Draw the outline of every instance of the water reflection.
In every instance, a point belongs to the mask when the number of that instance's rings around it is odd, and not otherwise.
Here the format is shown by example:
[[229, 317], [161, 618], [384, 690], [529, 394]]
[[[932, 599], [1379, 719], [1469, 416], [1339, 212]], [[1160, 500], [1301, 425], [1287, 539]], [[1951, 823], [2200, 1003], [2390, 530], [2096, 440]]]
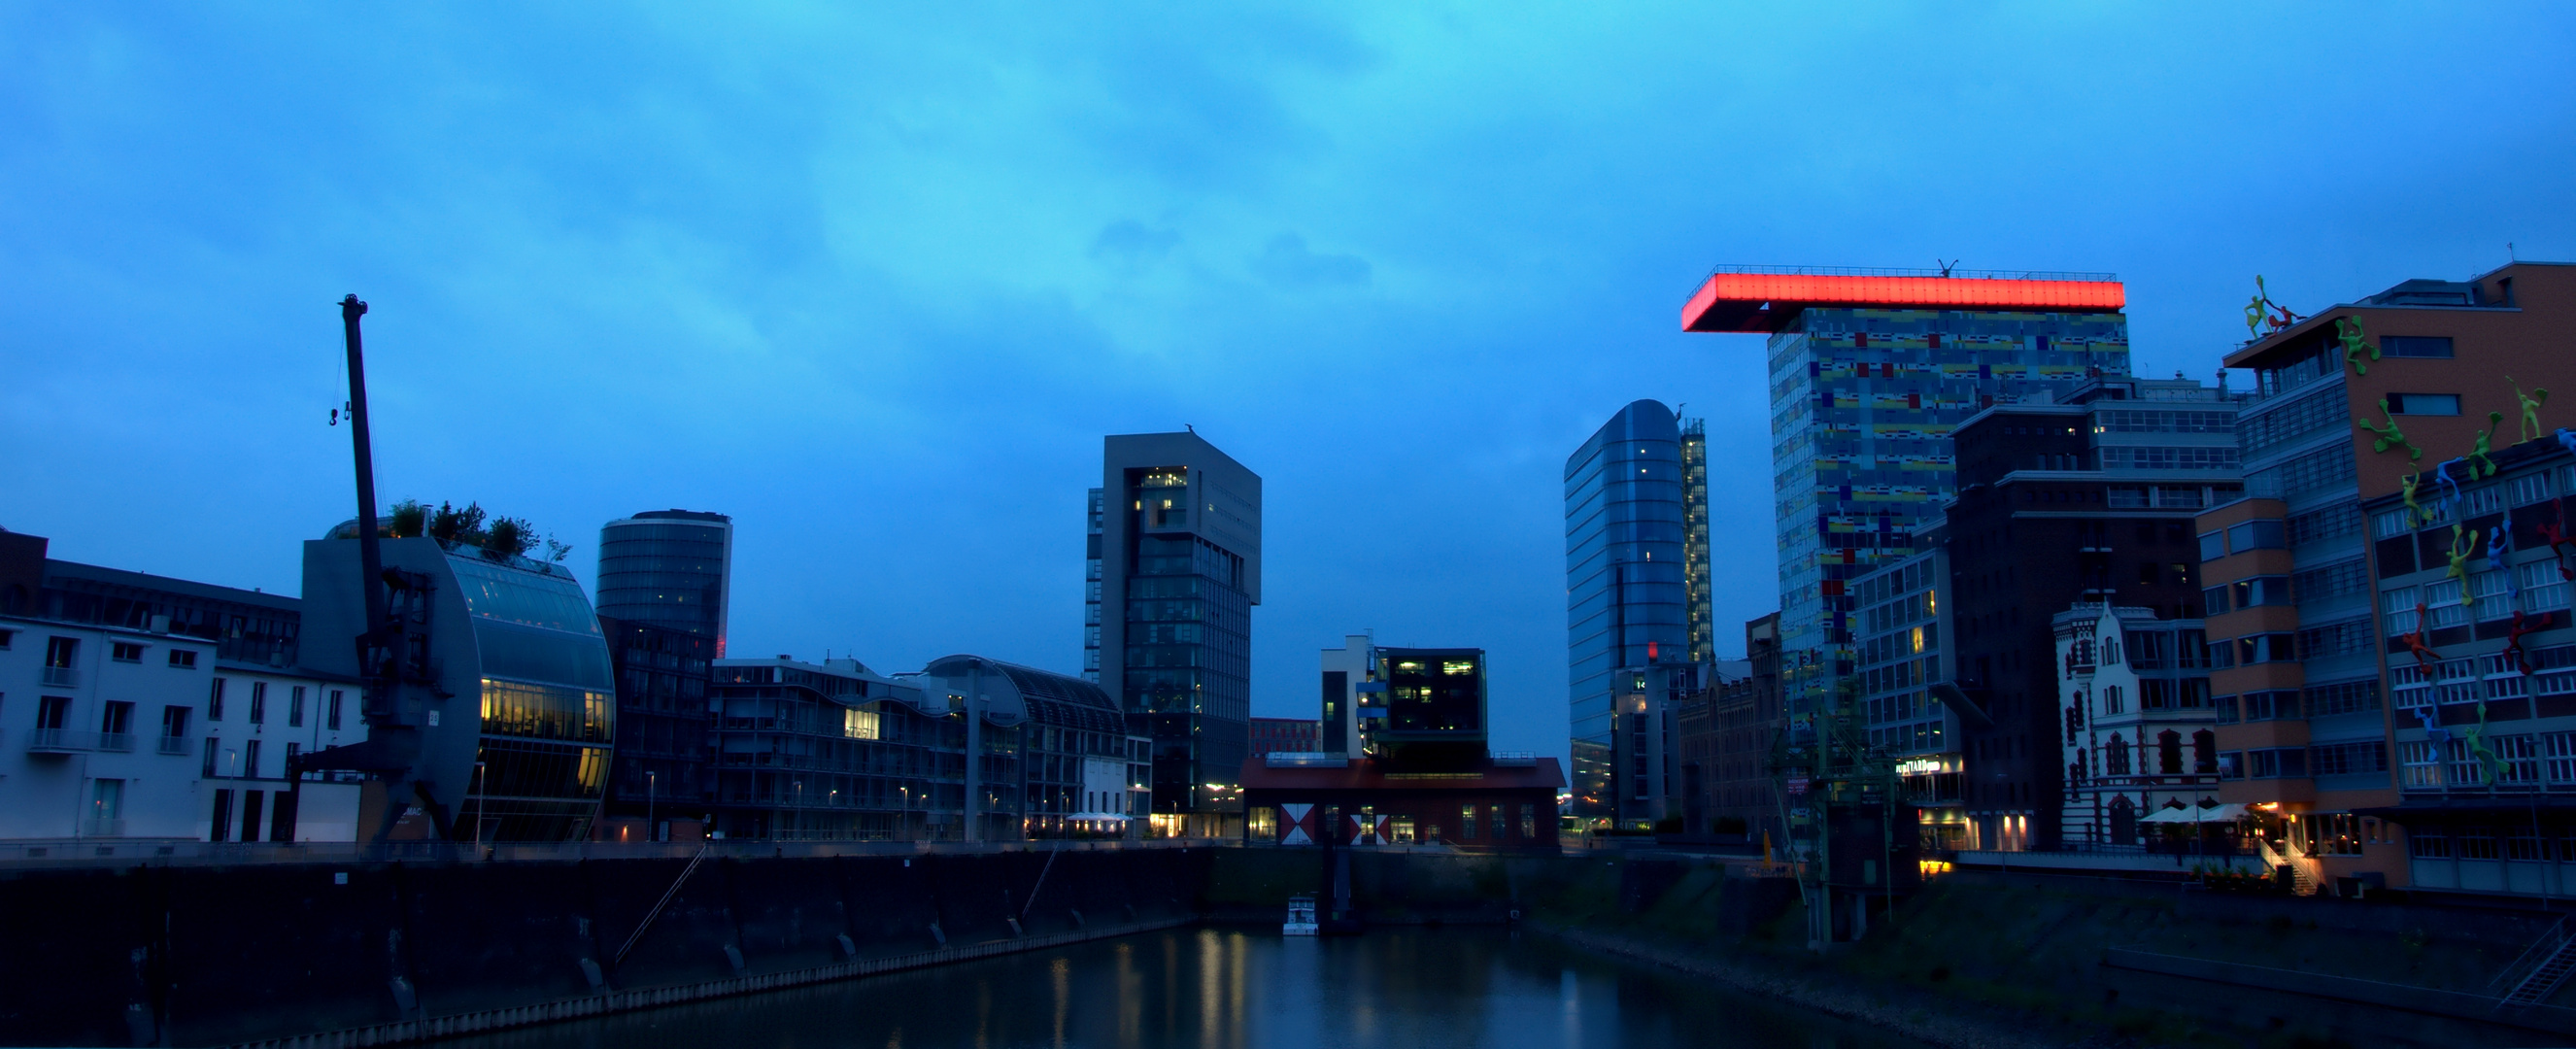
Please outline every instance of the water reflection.
[[1527, 1047], [1798, 1046], [1807, 1049], [1910, 1049], [1915, 1044], [1880, 1031], [1734, 994], [1661, 971], [1631, 967], [1494, 929], [1381, 930], [1351, 939], [1284, 939], [1264, 930], [1210, 929], [1176, 930], [916, 972], [451, 1041], [459, 1049], [556, 1049], [560, 1047], [949, 1047], [1097, 1047], [1251, 1049], [1298, 1047]]

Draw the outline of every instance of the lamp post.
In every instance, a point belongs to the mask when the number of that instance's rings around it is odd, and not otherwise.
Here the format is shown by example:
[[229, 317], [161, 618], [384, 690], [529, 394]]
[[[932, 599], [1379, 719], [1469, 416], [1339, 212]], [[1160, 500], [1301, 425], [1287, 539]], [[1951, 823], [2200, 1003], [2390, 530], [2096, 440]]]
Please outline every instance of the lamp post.
[[657, 772], [653, 770], [648, 770], [648, 812], [647, 827], [648, 841], [659, 841], [656, 829], [654, 804], [657, 787]]
[[477, 859], [481, 858], [481, 833], [487, 807], [483, 789], [485, 784], [487, 763], [479, 760], [475, 764], [476, 777], [475, 802], [475, 821], [473, 831], [473, 842]]

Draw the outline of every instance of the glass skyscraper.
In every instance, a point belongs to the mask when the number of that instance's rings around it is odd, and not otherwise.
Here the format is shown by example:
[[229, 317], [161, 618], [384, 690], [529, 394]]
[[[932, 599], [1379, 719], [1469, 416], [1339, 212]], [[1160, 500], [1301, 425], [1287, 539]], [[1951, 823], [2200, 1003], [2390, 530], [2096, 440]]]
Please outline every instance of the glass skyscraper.
[[732, 526], [728, 515], [675, 509], [640, 513], [605, 524], [601, 534], [597, 588], [599, 614], [632, 623], [694, 634], [712, 639], [715, 659], [724, 657], [728, 607]]
[[1710, 636], [1706, 622], [1693, 623], [1707, 586], [1705, 480], [1692, 487], [1690, 465], [1704, 469], [1704, 446], [1693, 440], [1692, 455], [1686, 455], [1686, 438], [1699, 438], [1698, 424], [1686, 425], [1661, 402], [1641, 399], [1623, 408], [1567, 460], [1564, 477], [1568, 593], [1570, 724], [1574, 798], [1579, 815], [1611, 816], [1616, 696], [1633, 690], [1621, 687], [1618, 672], [1656, 664], [1691, 664]]
[[1239, 773], [1249, 747], [1250, 676], [1249, 609], [1260, 602], [1260, 478], [1192, 432], [1109, 436], [1104, 443], [1104, 485], [1091, 492], [1085, 667], [1127, 710], [1132, 732], [1152, 739], [1152, 807], [1159, 833], [1222, 834], [1225, 815], [1240, 813]]

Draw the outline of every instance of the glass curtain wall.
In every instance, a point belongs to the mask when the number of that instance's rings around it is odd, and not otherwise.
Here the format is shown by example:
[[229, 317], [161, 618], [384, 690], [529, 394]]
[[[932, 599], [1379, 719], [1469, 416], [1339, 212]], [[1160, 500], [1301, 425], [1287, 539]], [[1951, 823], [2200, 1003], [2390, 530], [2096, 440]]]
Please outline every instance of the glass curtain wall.
[[642, 513], [607, 524], [602, 530], [597, 584], [599, 614], [635, 623], [713, 638], [716, 658], [723, 658], [728, 599], [731, 523], [726, 515], [676, 510]]
[[1660, 661], [1684, 662], [1689, 652], [1687, 525], [1681, 432], [1673, 412], [1657, 401], [1643, 400], [1626, 406], [1568, 460], [1565, 473], [1568, 592], [1570, 720], [1574, 802], [1578, 815], [1607, 816], [1612, 810], [1614, 676], [1618, 670]]
[[1244, 558], [1192, 533], [1193, 498], [1189, 470], [1174, 467], [1129, 470], [1130, 574], [1126, 582], [1124, 677], [1128, 701], [1151, 721], [1156, 759], [1154, 792], [1157, 808], [1175, 810], [1204, 784], [1232, 782], [1244, 758], [1249, 732], [1249, 596], [1244, 587]]
[[575, 840], [588, 836], [607, 783], [614, 736], [614, 683], [607, 646], [588, 602], [568, 572], [522, 559], [504, 565], [466, 547], [447, 558], [469, 610], [480, 661], [480, 741], [457, 826], [458, 836], [487, 841]]

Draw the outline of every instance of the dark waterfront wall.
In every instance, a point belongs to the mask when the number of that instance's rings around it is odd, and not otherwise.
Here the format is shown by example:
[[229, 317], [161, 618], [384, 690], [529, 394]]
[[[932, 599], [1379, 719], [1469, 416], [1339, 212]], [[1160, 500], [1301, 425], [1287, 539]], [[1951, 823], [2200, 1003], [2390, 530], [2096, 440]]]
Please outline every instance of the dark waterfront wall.
[[[616, 954], [687, 864], [684, 860], [135, 868], [0, 872], [0, 1044], [216, 1046], [373, 1026], [474, 1016], [477, 1029], [682, 1000], [1202, 919], [1274, 928], [1288, 895], [1335, 892], [1334, 852], [1285, 848], [1139, 848], [1022, 852], [706, 860], [620, 965]], [[1619, 855], [1515, 856], [1351, 848], [1348, 883], [1354, 909], [1369, 926], [1524, 923], [1578, 942], [1947, 1044], [2064, 1044], [2113, 1034], [2143, 1044], [2287, 1043], [2370, 1045], [2563, 1044], [2576, 1034], [2576, 1010], [2546, 1007], [2509, 1017], [2447, 1009], [2477, 994], [2560, 915], [2221, 893], [2100, 879], [1955, 872], [1873, 917], [1868, 937], [1823, 953], [1806, 950], [1796, 886], [1712, 861]], [[2345, 995], [2366, 979], [2396, 990], [2357, 1001]]]
[[621, 965], [615, 955], [687, 866], [685, 860], [602, 860], [562, 863], [315, 865], [20, 871], [0, 876], [0, 1016], [0, 1044], [104, 1045], [241, 1043], [420, 1018], [543, 1004], [619, 990], [675, 986], [1108, 926], [1185, 920], [1197, 912], [1209, 849], [1082, 851], [1047, 852], [705, 861]]

